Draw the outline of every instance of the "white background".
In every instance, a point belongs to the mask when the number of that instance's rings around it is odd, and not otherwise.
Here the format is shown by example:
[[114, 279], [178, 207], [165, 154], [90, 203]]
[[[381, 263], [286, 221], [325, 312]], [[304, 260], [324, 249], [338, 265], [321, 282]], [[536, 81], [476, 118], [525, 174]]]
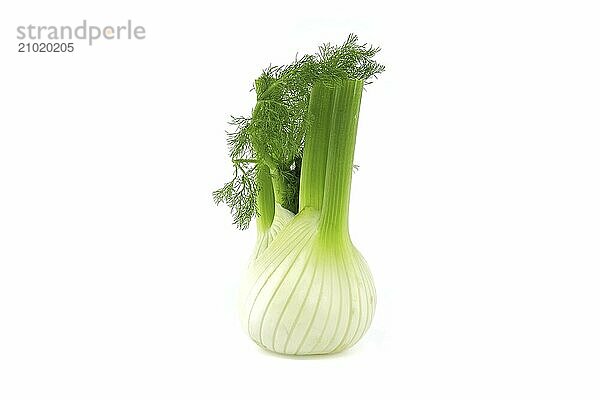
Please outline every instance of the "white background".
[[[101, 1], [40, 1], [2, 1], [0, 16], [0, 399], [306, 399], [349, 398], [393, 399], [600, 399], [600, 55], [600, 14], [594, 1], [515, 1], [283, 2]], [[254, 241], [254, 231], [236, 231], [226, 208], [213, 206], [210, 193], [231, 176], [223, 137], [230, 114], [248, 114], [253, 104], [252, 81], [268, 63], [282, 64], [326, 41], [341, 43], [350, 32], [384, 49], [378, 58], [388, 69], [364, 94], [355, 161], [362, 167], [354, 176], [350, 221], [353, 240], [369, 262], [378, 288], [378, 309], [371, 329], [355, 348], [335, 356], [293, 359], [275, 356], [257, 348], [243, 333], [236, 318], [236, 291]], [[120, 25], [130, 19], [147, 29], [144, 41], [100, 41], [90, 47], [78, 41], [72, 54], [17, 54], [17, 25], [79, 25], [84, 18], [94, 25]]]

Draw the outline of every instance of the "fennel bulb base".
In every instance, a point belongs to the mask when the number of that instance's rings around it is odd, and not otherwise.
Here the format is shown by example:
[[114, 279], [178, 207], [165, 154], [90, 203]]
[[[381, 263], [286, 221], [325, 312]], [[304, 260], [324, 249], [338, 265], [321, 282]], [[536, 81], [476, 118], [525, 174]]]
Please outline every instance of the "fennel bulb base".
[[241, 291], [241, 322], [251, 338], [260, 346], [272, 352], [288, 355], [310, 355], [335, 353], [351, 347], [362, 337], [370, 325], [374, 314], [376, 298], [374, 285], [367, 263], [350, 241], [342, 239], [333, 244], [325, 243], [317, 227], [319, 213], [305, 209], [292, 219], [265, 250], [260, 252], [247, 271]]

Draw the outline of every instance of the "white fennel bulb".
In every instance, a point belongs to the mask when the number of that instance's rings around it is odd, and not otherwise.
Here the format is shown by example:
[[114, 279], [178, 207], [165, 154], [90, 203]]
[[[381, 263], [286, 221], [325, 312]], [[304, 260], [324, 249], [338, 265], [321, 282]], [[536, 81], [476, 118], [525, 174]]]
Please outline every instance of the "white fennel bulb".
[[271, 244], [251, 265], [245, 277], [241, 295], [241, 315], [244, 328], [257, 344], [267, 349], [278, 353], [298, 355], [335, 353], [341, 351], [353, 345], [363, 336], [370, 324], [375, 310], [375, 289], [367, 263], [350, 240], [338, 240], [333, 246], [318, 229], [320, 213], [305, 207]]

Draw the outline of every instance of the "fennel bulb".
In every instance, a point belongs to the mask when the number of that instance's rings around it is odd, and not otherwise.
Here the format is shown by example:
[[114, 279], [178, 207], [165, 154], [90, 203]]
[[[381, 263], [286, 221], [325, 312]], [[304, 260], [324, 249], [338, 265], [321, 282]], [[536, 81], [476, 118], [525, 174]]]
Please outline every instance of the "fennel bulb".
[[241, 315], [244, 328], [255, 342], [266, 349], [279, 353], [300, 355], [334, 353], [352, 346], [364, 335], [372, 320], [375, 307], [375, 289], [367, 263], [349, 240], [341, 240], [334, 245], [329, 244], [319, 233], [319, 212], [308, 208], [302, 210], [281, 234], [273, 241], [272, 245], [253, 262], [247, 273], [241, 295], [242, 302]]

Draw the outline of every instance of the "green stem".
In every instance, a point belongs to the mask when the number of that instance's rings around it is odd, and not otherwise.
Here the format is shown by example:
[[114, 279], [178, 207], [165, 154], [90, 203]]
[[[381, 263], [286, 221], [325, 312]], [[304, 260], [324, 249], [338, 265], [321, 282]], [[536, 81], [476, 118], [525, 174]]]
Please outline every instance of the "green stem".
[[320, 210], [322, 206], [327, 164], [328, 149], [333, 119], [332, 120], [335, 90], [322, 84], [315, 84], [311, 92], [308, 113], [308, 126], [303, 153], [300, 186], [299, 210], [310, 207]]
[[[270, 171], [271, 179], [269, 184], [274, 192], [275, 200], [278, 204], [283, 204], [284, 200], [283, 194], [285, 191], [285, 182], [278, 168], [277, 164], [267, 152], [262, 143], [254, 142], [253, 145], [258, 156], [261, 160], [268, 168]], [[255, 88], [257, 95], [257, 103], [253, 111], [252, 119], [254, 119], [258, 109], [263, 106], [264, 101], [262, 96], [266, 88], [262, 86], [260, 80], [255, 80]]]
[[260, 189], [257, 196], [257, 205], [258, 211], [257, 224], [257, 228], [262, 231], [269, 229], [274, 219], [275, 207], [275, 202], [274, 193], [271, 176], [269, 169], [265, 166], [259, 166], [258, 168], [257, 179]]
[[270, 167], [270, 175], [275, 198], [275, 200], [278, 204], [283, 205], [285, 198], [284, 199], [285, 182], [282, 175], [276, 167]]
[[332, 116], [333, 122], [331, 127], [328, 151], [322, 212], [319, 224], [319, 230], [323, 233], [323, 238], [338, 241], [342, 239], [349, 239], [348, 226], [348, 217], [353, 161], [363, 84], [363, 80], [346, 80], [335, 84], [335, 91], [333, 111]]

